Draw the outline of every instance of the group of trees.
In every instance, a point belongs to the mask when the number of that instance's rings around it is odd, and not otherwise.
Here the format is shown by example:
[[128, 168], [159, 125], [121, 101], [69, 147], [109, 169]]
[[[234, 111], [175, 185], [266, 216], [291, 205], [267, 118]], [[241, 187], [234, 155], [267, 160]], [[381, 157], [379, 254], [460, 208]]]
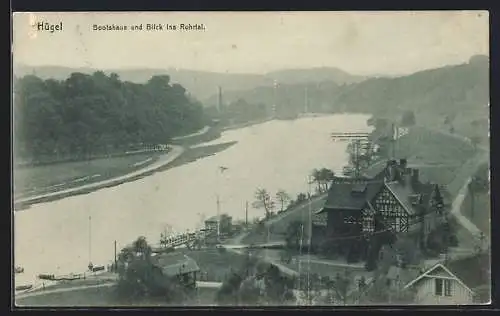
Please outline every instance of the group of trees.
[[268, 118], [271, 113], [270, 107], [263, 103], [256, 103], [258, 104], [248, 103], [244, 98], [240, 98], [235, 101], [231, 102], [220, 109], [221, 113], [219, 113], [223, 120], [229, 123], [236, 124]]
[[245, 254], [245, 259], [241, 267], [238, 271], [234, 272], [224, 281], [222, 286], [216, 296], [216, 300], [219, 305], [229, 305], [233, 306], [238, 305], [287, 305], [295, 302], [295, 298], [292, 291], [294, 284], [292, 279], [284, 275], [275, 265], [266, 263], [259, 260], [257, 255], [248, 250]]
[[134, 241], [131, 247], [127, 247], [123, 249], [118, 256], [118, 264], [117, 269], [119, 276], [116, 293], [119, 299], [127, 303], [149, 299], [158, 299], [164, 302], [171, 303], [179, 303], [189, 298], [190, 293], [177, 279], [164, 276], [159, 268], [154, 265], [152, 259], [152, 249], [144, 237], [140, 237]]
[[33, 75], [29, 75], [16, 79], [14, 85], [14, 146], [16, 157], [35, 163], [44, 160], [83, 159], [99, 155], [125, 151], [132, 145], [145, 144], [149, 145], [166, 144], [171, 137], [189, 133], [202, 128], [205, 122], [202, 106], [186, 94], [186, 90], [180, 84], [171, 84], [169, 76], [154, 76], [146, 84], [140, 84], [122, 81], [116, 74], [107, 75], [100, 71], [90, 75], [79, 73], [73, 73], [65, 80], [60, 81], [52, 79], [43, 80]]
[[[281, 189], [276, 192], [274, 199], [266, 189], [262, 188], [258, 188], [254, 194], [255, 201], [251, 205], [257, 209], [263, 209], [265, 212], [266, 219], [272, 215], [278, 204], [279, 208], [278, 213], [283, 212], [292, 207], [304, 202], [311, 197], [310, 194], [300, 193], [297, 196], [295, 200], [285, 191]], [[326, 168], [314, 169], [311, 175], [310, 181], [317, 184], [317, 193], [325, 193], [328, 189], [328, 185], [334, 178], [334, 172]]]
[[328, 184], [334, 179], [335, 175], [333, 171], [329, 169], [325, 168], [320, 168], [322, 169], [314, 169], [311, 174], [312, 180], [313, 182], [317, 184], [317, 192], [320, 193], [326, 192], [328, 189]]
[[257, 209], [264, 209], [265, 213], [266, 219], [273, 215], [273, 211], [277, 208], [277, 202], [279, 207], [278, 214], [284, 211], [291, 206], [295, 205], [295, 203], [299, 203], [304, 201], [308, 198], [305, 194], [301, 193], [297, 195], [297, 199], [295, 202], [288, 193], [282, 189], [278, 190], [273, 198], [269, 192], [266, 189], [260, 188], [255, 191], [254, 196], [255, 200], [252, 204], [253, 207]]
[[401, 126], [406, 127], [414, 126], [416, 124], [416, 120], [414, 112], [411, 110], [405, 110], [407, 111], [403, 112], [401, 119]]

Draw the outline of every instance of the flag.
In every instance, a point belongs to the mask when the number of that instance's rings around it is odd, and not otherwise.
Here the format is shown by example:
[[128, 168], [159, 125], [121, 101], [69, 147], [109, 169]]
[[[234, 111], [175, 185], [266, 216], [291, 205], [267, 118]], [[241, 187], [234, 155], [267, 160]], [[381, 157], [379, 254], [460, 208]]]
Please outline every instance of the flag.
[[394, 123], [393, 127], [392, 140], [396, 140], [401, 137], [409, 133], [409, 128], [401, 128], [397, 126]]

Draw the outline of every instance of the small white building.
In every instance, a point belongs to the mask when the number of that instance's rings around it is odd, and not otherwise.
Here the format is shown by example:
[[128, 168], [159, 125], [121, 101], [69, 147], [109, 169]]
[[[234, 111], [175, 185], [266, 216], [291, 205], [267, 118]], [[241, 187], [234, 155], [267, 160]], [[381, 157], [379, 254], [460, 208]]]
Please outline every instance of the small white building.
[[446, 263], [437, 263], [429, 269], [407, 284], [403, 289], [407, 290], [411, 288], [416, 292], [415, 303], [421, 305], [468, 305], [482, 303], [487, 303], [489, 300], [491, 278], [489, 272], [489, 256], [478, 255], [473, 257]]

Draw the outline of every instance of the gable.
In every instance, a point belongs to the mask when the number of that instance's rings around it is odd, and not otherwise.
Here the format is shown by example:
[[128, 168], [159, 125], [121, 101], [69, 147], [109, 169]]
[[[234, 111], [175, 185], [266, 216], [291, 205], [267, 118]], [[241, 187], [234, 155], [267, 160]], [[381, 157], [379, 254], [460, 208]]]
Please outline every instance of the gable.
[[425, 279], [432, 278], [432, 279], [441, 278], [453, 279], [464, 288], [468, 290], [469, 292], [473, 293], [473, 291], [461, 280], [448, 269], [444, 266], [439, 263], [434, 266], [422, 274], [412, 281], [407, 284], [404, 289], [417, 285], [421, 281]]
[[405, 206], [391, 191], [386, 185], [384, 185], [381, 191], [377, 194], [376, 195], [373, 200], [373, 204], [377, 210], [381, 210], [381, 208], [386, 207], [390, 207], [394, 209], [401, 209], [408, 213], [408, 211]]
[[441, 267], [437, 267], [435, 270], [431, 271], [428, 275], [430, 277], [438, 277], [451, 278], [455, 278], [455, 276], [451, 274], [446, 271]]

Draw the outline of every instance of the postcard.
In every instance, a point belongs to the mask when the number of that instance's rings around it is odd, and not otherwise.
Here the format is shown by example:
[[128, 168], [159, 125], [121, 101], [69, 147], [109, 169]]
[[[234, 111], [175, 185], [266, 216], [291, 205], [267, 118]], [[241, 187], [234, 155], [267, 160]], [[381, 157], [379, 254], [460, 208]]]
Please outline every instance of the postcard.
[[289, 12], [18, 12], [13, 14], [12, 71], [13, 185], [13, 299], [17, 307], [250, 306], [270, 306], [489, 305], [491, 284], [490, 267], [489, 84], [489, 15], [487, 11]]

